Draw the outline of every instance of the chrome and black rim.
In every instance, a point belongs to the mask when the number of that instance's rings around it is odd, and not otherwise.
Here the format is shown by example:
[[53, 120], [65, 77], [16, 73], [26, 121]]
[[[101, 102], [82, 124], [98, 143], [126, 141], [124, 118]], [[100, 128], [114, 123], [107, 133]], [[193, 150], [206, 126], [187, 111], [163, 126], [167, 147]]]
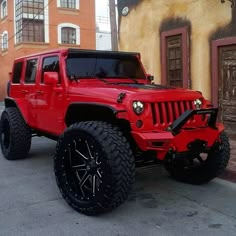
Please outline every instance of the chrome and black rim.
[[4, 148], [7, 149], [9, 148], [10, 144], [10, 126], [8, 120], [4, 120], [2, 126], [1, 138], [1, 142]]
[[90, 201], [98, 196], [101, 190], [103, 180], [104, 170], [106, 167], [104, 163], [102, 163], [100, 148], [98, 144], [94, 142], [91, 138], [85, 139], [80, 138], [72, 140], [70, 143], [67, 143], [64, 153], [63, 159], [64, 159], [63, 164], [64, 174], [66, 178], [66, 183], [69, 187], [69, 191], [78, 199], [84, 201]]

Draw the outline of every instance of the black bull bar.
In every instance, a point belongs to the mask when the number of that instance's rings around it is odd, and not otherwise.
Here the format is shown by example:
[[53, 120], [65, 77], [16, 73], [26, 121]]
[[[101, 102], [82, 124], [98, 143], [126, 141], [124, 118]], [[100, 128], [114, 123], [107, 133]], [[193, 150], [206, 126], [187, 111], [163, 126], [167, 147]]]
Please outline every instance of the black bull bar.
[[207, 109], [191, 110], [187, 110], [168, 127], [167, 130], [172, 132], [173, 135], [177, 135], [180, 131], [181, 128], [185, 125], [187, 121], [193, 117], [195, 115], [210, 115], [207, 122], [207, 126], [211, 127], [213, 129], [217, 129], [216, 127], [216, 123], [218, 111], [218, 108], [210, 108], [212, 109]]

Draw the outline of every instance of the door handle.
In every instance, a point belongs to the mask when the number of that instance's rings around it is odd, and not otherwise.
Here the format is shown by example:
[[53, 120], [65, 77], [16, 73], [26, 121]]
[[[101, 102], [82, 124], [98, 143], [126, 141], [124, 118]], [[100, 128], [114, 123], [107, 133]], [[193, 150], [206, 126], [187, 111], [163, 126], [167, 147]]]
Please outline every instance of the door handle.
[[36, 94], [39, 95], [41, 95], [45, 93], [41, 91], [40, 91], [36, 91]]
[[21, 90], [22, 93], [25, 94], [29, 93], [29, 91], [27, 90]]

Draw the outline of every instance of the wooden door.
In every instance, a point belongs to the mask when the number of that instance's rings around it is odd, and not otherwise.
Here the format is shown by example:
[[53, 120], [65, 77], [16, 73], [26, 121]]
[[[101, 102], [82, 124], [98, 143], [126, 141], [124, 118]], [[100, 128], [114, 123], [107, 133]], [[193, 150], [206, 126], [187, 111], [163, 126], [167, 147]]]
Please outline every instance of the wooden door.
[[182, 35], [175, 35], [166, 38], [167, 42], [167, 84], [170, 86], [179, 87], [183, 87], [183, 72], [182, 68], [183, 63], [182, 50]]
[[233, 133], [236, 134], [236, 45], [232, 45], [234, 46], [225, 46], [219, 47], [219, 105], [220, 111], [219, 115], [220, 119], [224, 124], [226, 129], [229, 133]]

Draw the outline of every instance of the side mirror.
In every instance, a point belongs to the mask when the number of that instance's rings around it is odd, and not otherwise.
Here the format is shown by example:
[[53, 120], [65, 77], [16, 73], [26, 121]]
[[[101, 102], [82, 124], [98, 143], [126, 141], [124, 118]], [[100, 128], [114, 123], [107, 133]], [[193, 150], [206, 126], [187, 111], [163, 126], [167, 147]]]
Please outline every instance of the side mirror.
[[154, 76], [149, 74], [147, 76], [148, 81], [152, 82], [154, 80]]
[[58, 72], [44, 72], [43, 76], [44, 82], [46, 85], [51, 85], [55, 86], [58, 82], [59, 81]]

